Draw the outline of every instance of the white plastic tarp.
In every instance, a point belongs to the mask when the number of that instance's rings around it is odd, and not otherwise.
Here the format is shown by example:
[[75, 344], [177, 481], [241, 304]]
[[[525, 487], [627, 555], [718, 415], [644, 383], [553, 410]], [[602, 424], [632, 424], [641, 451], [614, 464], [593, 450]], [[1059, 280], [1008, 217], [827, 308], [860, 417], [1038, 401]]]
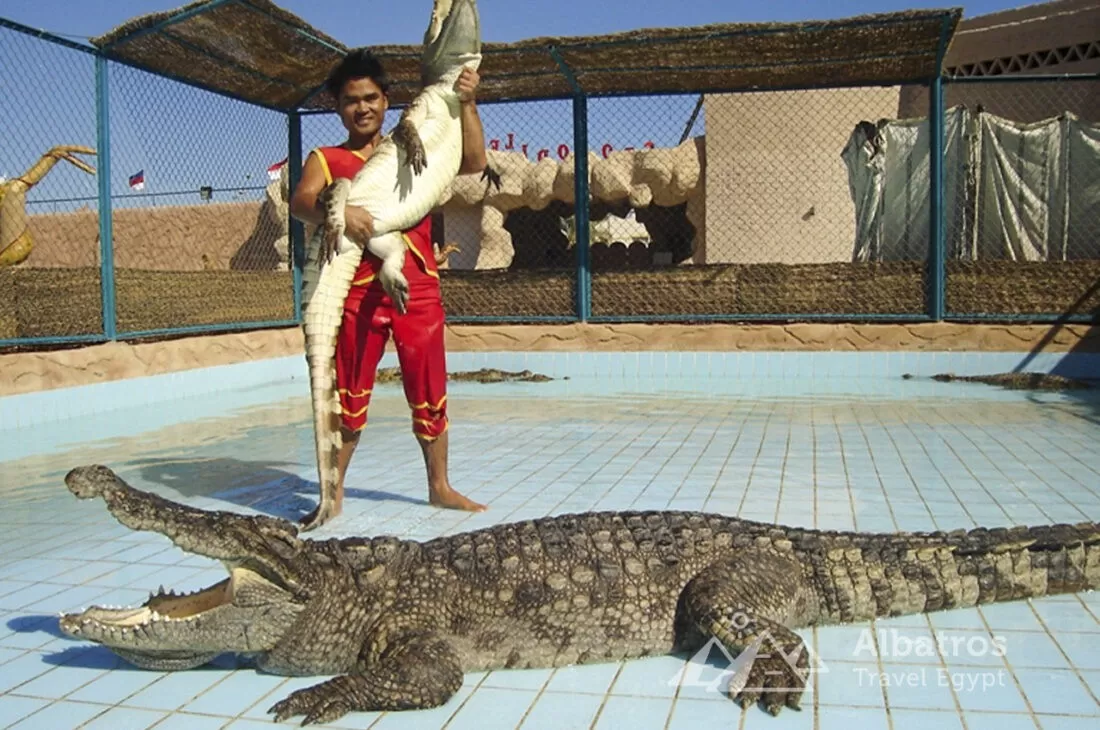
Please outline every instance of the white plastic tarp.
[[[882, 120], [876, 125], [862, 124], [852, 133], [842, 155], [848, 168], [850, 193], [855, 204], [857, 232], [853, 257], [854, 261], [879, 261], [924, 260], [929, 247], [930, 195], [929, 143], [930, 139], [928, 120], [924, 119]], [[950, 222], [959, 218], [958, 205], [962, 200], [958, 192], [964, 185], [965, 169], [959, 156], [963, 153], [967, 111], [962, 106], [948, 110], [945, 116], [945, 214]]]
[[[948, 110], [945, 119], [944, 210], [948, 258], [968, 259], [1055, 260], [1098, 257], [1100, 244], [1100, 124], [1083, 122], [1072, 114], [1025, 125], [984, 112], [972, 113], [962, 106]], [[925, 119], [883, 120], [876, 125], [858, 124], [842, 153], [856, 216], [855, 261], [923, 260], [928, 252], [930, 223], [929, 128]]]

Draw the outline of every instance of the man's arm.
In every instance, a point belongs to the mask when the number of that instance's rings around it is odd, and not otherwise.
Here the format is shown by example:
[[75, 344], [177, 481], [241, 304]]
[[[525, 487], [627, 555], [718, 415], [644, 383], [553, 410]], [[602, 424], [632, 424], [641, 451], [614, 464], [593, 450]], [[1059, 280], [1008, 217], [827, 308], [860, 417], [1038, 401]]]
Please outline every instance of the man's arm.
[[[310, 154], [307, 158], [302, 170], [302, 176], [291, 197], [289, 206], [291, 215], [300, 221], [317, 226], [323, 226], [326, 219], [326, 213], [318, 204], [319, 193], [328, 185], [320, 160], [316, 159], [316, 154]], [[363, 208], [348, 206], [345, 210], [345, 236], [361, 245], [365, 245], [373, 235], [373, 220], [369, 212]]]
[[320, 193], [326, 186], [326, 178], [321, 164], [314, 154], [309, 154], [303, 167], [301, 178], [291, 196], [289, 207], [292, 216], [302, 222], [316, 226], [322, 225], [325, 220], [325, 213], [317, 206], [317, 200]]
[[455, 85], [461, 101], [460, 119], [463, 131], [463, 151], [462, 162], [459, 170], [459, 174], [469, 174], [483, 171], [487, 164], [483, 127], [478, 112], [476, 101], [476, 90], [480, 78], [476, 71], [468, 68], [463, 70]]

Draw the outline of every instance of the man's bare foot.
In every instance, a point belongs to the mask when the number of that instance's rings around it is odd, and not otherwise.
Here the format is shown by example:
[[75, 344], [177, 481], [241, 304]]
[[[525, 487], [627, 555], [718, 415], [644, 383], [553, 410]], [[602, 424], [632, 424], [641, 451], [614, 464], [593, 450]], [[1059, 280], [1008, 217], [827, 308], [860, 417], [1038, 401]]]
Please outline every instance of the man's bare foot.
[[469, 499], [449, 486], [442, 488], [429, 488], [429, 503], [433, 506], [449, 509], [454, 509], [475, 512], [482, 512], [487, 510], [486, 506], [475, 502]]

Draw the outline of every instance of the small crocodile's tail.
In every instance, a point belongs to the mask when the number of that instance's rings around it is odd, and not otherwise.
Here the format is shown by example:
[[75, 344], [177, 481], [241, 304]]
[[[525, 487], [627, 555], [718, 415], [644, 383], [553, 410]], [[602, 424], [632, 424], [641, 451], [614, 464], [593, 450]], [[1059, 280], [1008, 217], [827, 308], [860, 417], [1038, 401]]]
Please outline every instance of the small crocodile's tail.
[[342, 318], [343, 305], [363, 252], [355, 245], [343, 245], [331, 262], [319, 267], [320, 237], [318, 232], [307, 243], [307, 259], [303, 272], [303, 327], [314, 420], [314, 434], [319, 482], [319, 503], [311, 518], [303, 521], [302, 529], [308, 531], [320, 526], [333, 516], [337, 497], [338, 470], [337, 460], [342, 438], [340, 430], [340, 400], [336, 389], [335, 356], [337, 339]]

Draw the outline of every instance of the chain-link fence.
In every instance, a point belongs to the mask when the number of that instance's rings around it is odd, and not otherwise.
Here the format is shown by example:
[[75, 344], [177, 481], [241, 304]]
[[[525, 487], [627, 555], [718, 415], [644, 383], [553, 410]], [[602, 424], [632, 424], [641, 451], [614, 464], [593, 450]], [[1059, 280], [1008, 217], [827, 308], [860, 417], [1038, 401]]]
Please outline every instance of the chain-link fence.
[[96, 56], [64, 44], [46, 42], [0, 25], [0, 87], [4, 101], [0, 120], [0, 341], [52, 338], [79, 339], [95, 337], [103, 332], [102, 301], [97, 189]]
[[962, 143], [954, 156], [947, 156], [947, 170], [960, 180], [952, 202], [958, 211], [946, 233], [946, 316], [959, 319], [1059, 317], [1084, 320], [1100, 315], [1100, 77], [1080, 80], [996, 76], [959, 78], [945, 83], [946, 116], [959, 126]]
[[103, 58], [94, 50], [6, 22], [0, 23], [0, 68], [5, 96], [0, 167], [0, 344], [15, 346], [293, 324], [296, 318], [289, 250], [287, 115], [231, 99]]
[[[431, 214], [444, 298], [452, 322], [753, 320], [1014, 319], [1092, 318], [1100, 309], [1100, 153], [1099, 77], [994, 77], [853, 87], [639, 95], [584, 94], [583, 84], [561, 67], [573, 95], [550, 100], [479, 103], [492, 176], [460, 175]], [[294, 324], [299, 321], [288, 200], [299, 119], [302, 152], [342, 142], [347, 135], [334, 113], [273, 111], [119, 63], [98, 52], [3, 21], [0, 25], [6, 104], [0, 159], [0, 343], [7, 345]], [[383, 129], [391, 130], [402, 110], [393, 108]]]
[[172, 328], [221, 326], [252, 322], [292, 322], [295, 318], [289, 254], [288, 168], [282, 162], [287, 156], [287, 115], [217, 95], [127, 66], [111, 63], [109, 74], [113, 244], [118, 334], [123, 335]]
[[922, 158], [896, 161], [924, 169], [912, 182], [924, 198], [922, 219], [914, 210], [899, 248], [887, 255], [872, 251], [858, 224], [867, 216], [867, 155], [860, 132], [870, 123], [897, 115], [901, 88], [896, 86], [598, 99], [590, 101], [589, 134], [595, 157], [592, 163], [592, 310], [594, 317], [724, 318], [903, 315], [918, 318], [925, 309], [924, 274], [929, 237], [927, 147]]
[[458, 249], [451, 253], [441, 278], [448, 315], [456, 319], [476, 318], [571, 319], [576, 316], [577, 265], [573, 224], [575, 193], [573, 170], [573, 106], [568, 100], [481, 104], [479, 108], [487, 147], [488, 166], [499, 175], [499, 188], [481, 174], [462, 175], [452, 186], [451, 196], [441, 205], [442, 242]]

